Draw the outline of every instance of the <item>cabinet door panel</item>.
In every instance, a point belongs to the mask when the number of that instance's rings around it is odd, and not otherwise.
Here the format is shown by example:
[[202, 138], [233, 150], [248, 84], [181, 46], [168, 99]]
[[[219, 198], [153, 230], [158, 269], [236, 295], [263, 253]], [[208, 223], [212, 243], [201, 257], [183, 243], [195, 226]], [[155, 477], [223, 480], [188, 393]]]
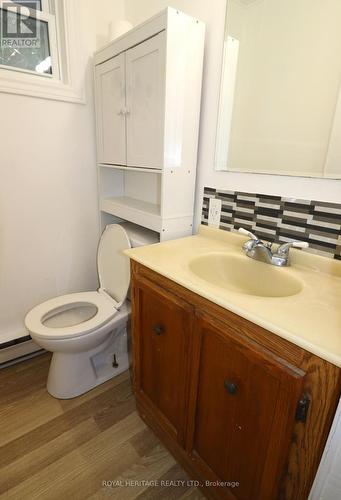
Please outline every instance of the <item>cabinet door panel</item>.
[[299, 398], [304, 373], [297, 369], [286, 364], [258, 345], [248, 345], [229, 335], [229, 329], [209, 320], [200, 319], [195, 337], [198, 344], [197, 349], [200, 353], [197, 365], [194, 369], [199, 371], [196, 407], [193, 413], [194, 421], [191, 448], [193, 457], [207, 476], [214, 480], [239, 483], [238, 488], [221, 488], [222, 497], [246, 500], [263, 500], [275, 498], [275, 493], [285, 457], [287, 456], [294, 420], [295, 409]]
[[127, 51], [126, 56], [127, 102], [127, 166], [133, 166], [155, 168], [162, 168], [163, 164], [164, 124], [165, 69], [165, 33], [163, 32]]
[[125, 120], [125, 61], [124, 54], [121, 54], [96, 67], [96, 97], [97, 131], [98, 157], [99, 163], [104, 163], [122, 165], [126, 165], [126, 143]]
[[192, 326], [193, 311], [191, 306], [170, 294], [147, 282], [139, 281], [134, 288], [134, 308], [136, 308], [134, 325], [135, 377], [135, 388], [169, 434], [180, 442], [184, 441], [186, 386], [188, 355], [188, 349]]

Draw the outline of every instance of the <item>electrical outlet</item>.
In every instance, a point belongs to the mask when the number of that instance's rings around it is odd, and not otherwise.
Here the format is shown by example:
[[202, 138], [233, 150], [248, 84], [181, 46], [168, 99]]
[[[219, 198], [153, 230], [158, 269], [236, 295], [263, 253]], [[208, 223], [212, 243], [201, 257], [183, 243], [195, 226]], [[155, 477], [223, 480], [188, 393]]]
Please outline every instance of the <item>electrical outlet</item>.
[[221, 205], [222, 203], [220, 199], [210, 198], [209, 203], [208, 224], [210, 226], [217, 227], [219, 228], [220, 223], [221, 209]]

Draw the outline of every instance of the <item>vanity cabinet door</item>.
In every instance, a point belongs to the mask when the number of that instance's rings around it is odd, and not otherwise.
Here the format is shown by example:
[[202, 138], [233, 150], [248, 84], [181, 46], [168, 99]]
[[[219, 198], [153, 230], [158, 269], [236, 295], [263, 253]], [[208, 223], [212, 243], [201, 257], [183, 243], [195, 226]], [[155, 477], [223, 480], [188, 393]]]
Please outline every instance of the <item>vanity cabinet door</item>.
[[295, 412], [301, 393], [304, 373], [254, 342], [243, 337], [234, 329], [203, 313], [199, 313], [194, 336], [194, 346], [195, 360], [192, 367], [192, 378], [193, 384], [190, 408], [188, 447], [192, 459], [202, 476], [212, 481], [238, 482], [240, 486], [232, 488], [227, 486], [215, 488], [219, 498], [250, 500], [272, 500], [276, 498], [282, 471], [288, 454], [295, 417]]
[[193, 321], [193, 308], [187, 303], [144, 279], [134, 281], [133, 294], [133, 342], [134, 364], [134, 385], [137, 398], [145, 406], [165, 432], [181, 444], [184, 442], [185, 424], [186, 386], [189, 358], [189, 345]]
[[98, 162], [107, 164], [126, 165], [126, 159], [125, 105], [125, 57], [123, 53], [95, 67], [96, 97], [96, 118], [97, 134]]
[[127, 166], [145, 167], [161, 169], [163, 166], [165, 94], [165, 74], [166, 70], [165, 51], [165, 31], [149, 39], [126, 52], [127, 107]]

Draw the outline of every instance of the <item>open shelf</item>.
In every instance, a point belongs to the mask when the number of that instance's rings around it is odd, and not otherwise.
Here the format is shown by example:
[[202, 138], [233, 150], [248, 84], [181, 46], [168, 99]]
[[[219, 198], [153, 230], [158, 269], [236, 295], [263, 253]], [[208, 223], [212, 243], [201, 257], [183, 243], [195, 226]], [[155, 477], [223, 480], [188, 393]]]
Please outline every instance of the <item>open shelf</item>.
[[101, 199], [100, 206], [101, 211], [111, 214], [115, 216], [134, 223], [148, 228], [161, 233], [162, 227], [162, 219], [160, 213], [160, 205], [155, 204], [133, 198], [126, 196], [121, 197], [110, 197]]
[[101, 167], [110, 169], [123, 170], [139, 172], [146, 172], [151, 173], [162, 174], [162, 169], [149, 168], [145, 167], [136, 167], [120, 165], [107, 164], [103, 163], [99, 163], [98, 166]]

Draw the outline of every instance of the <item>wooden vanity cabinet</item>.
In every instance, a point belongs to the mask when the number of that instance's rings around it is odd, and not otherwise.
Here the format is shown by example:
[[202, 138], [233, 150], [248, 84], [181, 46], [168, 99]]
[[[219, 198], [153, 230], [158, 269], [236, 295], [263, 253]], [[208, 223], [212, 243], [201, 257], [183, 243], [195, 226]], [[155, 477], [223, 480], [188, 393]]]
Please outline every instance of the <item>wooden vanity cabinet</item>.
[[303, 500], [307, 499], [323, 450], [340, 394], [340, 369], [273, 334], [206, 300], [137, 263], [132, 262], [133, 348], [133, 379], [137, 405], [141, 416], [156, 433], [190, 475], [199, 482], [206, 496], [213, 499], [264, 500]]

